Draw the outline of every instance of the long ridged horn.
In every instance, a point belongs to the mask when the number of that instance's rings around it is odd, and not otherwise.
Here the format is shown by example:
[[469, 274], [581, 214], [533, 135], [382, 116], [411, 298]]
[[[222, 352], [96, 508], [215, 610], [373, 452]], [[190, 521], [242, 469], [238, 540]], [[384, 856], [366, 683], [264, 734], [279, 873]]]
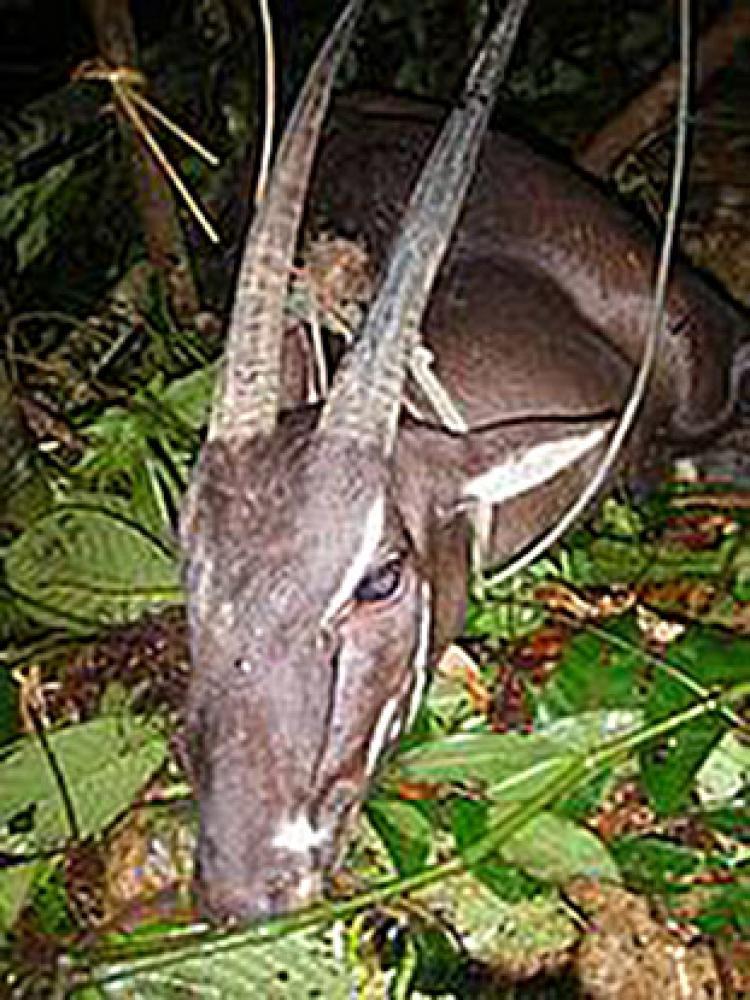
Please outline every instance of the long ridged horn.
[[278, 411], [281, 380], [281, 342], [284, 298], [296, 243], [314, 154], [339, 62], [347, 47], [362, 6], [362, 0], [350, 0], [327, 39], [309, 73], [281, 140], [266, 194], [258, 209], [246, 241], [227, 338], [222, 372], [217, 386], [208, 433], [209, 438], [230, 434], [252, 436], [271, 433], [275, 425]]
[[402, 227], [389, 256], [382, 283], [353, 349], [346, 357], [336, 377], [319, 425], [323, 431], [342, 431], [389, 453], [393, 443], [400, 409], [407, 355], [417, 341], [419, 329], [436, 274], [446, 251], [469, 184], [472, 179], [481, 144], [498, 89], [504, 75], [528, 0], [510, 0], [499, 22], [488, 37], [473, 64], [465, 86], [462, 101], [449, 116], [422, 171], [407, 208]]

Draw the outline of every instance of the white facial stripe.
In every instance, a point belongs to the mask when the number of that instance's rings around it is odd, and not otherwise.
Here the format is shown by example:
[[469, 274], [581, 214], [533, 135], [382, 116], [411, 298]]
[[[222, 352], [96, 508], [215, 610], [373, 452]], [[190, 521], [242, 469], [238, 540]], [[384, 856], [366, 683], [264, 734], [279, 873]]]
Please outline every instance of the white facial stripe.
[[546, 482], [599, 444], [607, 434], [609, 428], [603, 426], [556, 441], [546, 442], [533, 446], [521, 455], [511, 455], [504, 461], [466, 483], [462, 495], [491, 504], [497, 504], [526, 492]]
[[342, 582], [325, 610], [322, 620], [322, 625], [330, 622], [351, 596], [365, 573], [373, 558], [381, 539], [385, 521], [385, 500], [382, 493], [377, 496], [366, 517], [361, 545], [353, 561], [345, 573]]
[[410, 701], [407, 719], [407, 727], [411, 725], [415, 717], [422, 699], [427, 680], [427, 669], [429, 664], [430, 636], [432, 618], [430, 585], [427, 581], [423, 581], [421, 587], [421, 598], [418, 642], [412, 665], [415, 675], [413, 688], [410, 697]]
[[271, 842], [272, 847], [299, 854], [307, 854], [309, 851], [321, 847], [329, 838], [329, 833], [326, 829], [316, 830], [312, 827], [307, 816], [299, 815], [295, 820], [288, 820], [281, 824]]
[[391, 725], [399, 708], [400, 700], [396, 697], [391, 697], [386, 703], [376, 723], [369, 743], [365, 768], [365, 772], [368, 777], [372, 774], [382, 751], [387, 742], [391, 729]]

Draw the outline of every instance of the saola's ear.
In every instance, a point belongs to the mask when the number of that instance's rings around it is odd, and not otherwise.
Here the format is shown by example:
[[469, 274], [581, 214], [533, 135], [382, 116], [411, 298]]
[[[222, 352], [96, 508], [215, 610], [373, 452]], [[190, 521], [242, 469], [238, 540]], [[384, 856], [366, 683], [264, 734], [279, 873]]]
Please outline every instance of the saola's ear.
[[[493, 505], [509, 505], [509, 510], [522, 506], [527, 527], [517, 524], [520, 545], [526, 541], [535, 522], [539, 533], [549, 527], [558, 511], [564, 510], [600, 456], [617, 419], [613, 416], [600, 414], [586, 418], [525, 418], [506, 423], [497, 423], [461, 436], [433, 427], [405, 420], [397, 445], [396, 474], [402, 509], [410, 521], [408, 511], [431, 504], [440, 521], [450, 521], [457, 513], [469, 509], [478, 502]], [[566, 476], [569, 481], [567, 488], [557, 489], [557, 478]], [[538, 519], [533, 509], [539, 496]], [[554, 482], [556, 489], [544, 489]], [[510, 538], [513, 525], [508, 525]]]
[[534, 418], [471, 433], [467, 437], [458, 492], [453, 503], [478, 501], [493, 505], [507, 502], [546, 484], [564, 471], [601, 449], [616, 421], [612, 416], [581, 419], [564, 419]]

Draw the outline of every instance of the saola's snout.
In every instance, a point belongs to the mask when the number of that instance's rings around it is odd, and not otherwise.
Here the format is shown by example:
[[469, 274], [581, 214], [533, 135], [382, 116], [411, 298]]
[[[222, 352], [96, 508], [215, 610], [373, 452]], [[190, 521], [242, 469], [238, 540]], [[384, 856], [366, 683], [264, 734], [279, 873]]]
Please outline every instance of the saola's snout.
[[[266, 644], [252, 641], [254, 621], [263, 622], [263, 601], [252, 601], [260, 616], [248, 615], [249, 626], [236, 647], [227, 642], [217, 662], [200, 662], [200, 651], [218, 653], [220, 642], [196, 643], [196, 659], [203, 673], [193, 682], [188, 723], [194, 776], [201, 808], [197, 866], [197, 891], [203, 910], [220, 920], [268, 916], [300, 905], [320, 892], [321, 872], [336, 861], [347, 830], [360, 805], [378, 758], [400, 731], [421, 690], [428, 644], [429, 611], [410, 565], [395, 570], [387, 559], [378, 570], [359, 567], [360, 578], [335, 597], [334, 620], [324, 621], [330, 601], [311, 601], [314, 613], [307, 637], [297, 634], [293, 648], [273, 663], [263, 652]], [[366, 526], [347, 566], [356, 566], [361, 553], [375, 550], [387, 523], [379, 518], [370, 537]], [[346, 581], [347, 563], [339, 564], [338, 579]], [[208, 628], [205, 623], [199, 634], [205, 639]]]

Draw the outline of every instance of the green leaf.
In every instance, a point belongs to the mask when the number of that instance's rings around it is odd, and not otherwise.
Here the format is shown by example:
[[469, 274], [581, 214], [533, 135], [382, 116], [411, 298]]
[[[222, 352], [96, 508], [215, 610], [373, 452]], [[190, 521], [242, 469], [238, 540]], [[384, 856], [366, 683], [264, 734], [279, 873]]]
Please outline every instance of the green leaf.
[[643, 750], [640, 756], [643, 784], [655, 812], [660, 816], [673, 815], [688, 807], [695, 776], [711, 750], [720, 740], [728, 724], [714, 717], [704, 716], [684, 726], [667, 740]]
[[161, 401], [172, 409], [173, 416], [197, 433], [206, 423], [212, 399], [218, 364], [212, 363], [182, 378], [173, 380], [165, 387]]
[[692, 875], [700, 869], [700, 857], [690, 849], [664, 839], [649, 837], [628, 837], [612, 842], [610, 848], [626, 882], [631, 888], [647, 893], [672, 894], [676, 891], [681, 891], [680, 879]]
[[75, 166], [75, 160], [71, 158], [52, 167], [40, 178], [19, 186], [0, 197], [0, 226], [8, 239], [15, 231], [16, 237], [17, 266], [20, 273], [34, 262], [47, 248], [50, 237], [51, 210], [53, 214], [57, 211], [55, 204], [61, 188], [65, 185]]
[[478, 863], [474, 861], [472, 846], [486, 837], [490, 818], [490, 808], [488, 803], [459, 797], [452, 803], [451, 816], [452, 826], [458, 850], [466, 862], [468, 870], [484, 885], [505, 902], [515, 902], [532, 898], [540, 892], [539, 882], [529, 877], [522, 871], [501, 862], [499, 853], [494, 857], [485, 858]]
[[708, 811], [700, 814], [700, 819], [711, 828], [735, 840], [744, 845], [750, 846], [750, 805], [727, 807]]
[[445, 924], [456, 928], [463, 944], [472, 959], [489, 962], [497, 968], [528, 968], [528, 964], [572, 946], [576, 937], [576, 932], [561, 908], [556, 894], [552, 890], [515, 902], [507, 902], [471, 874], [450, 879], [448, 883], [431, 886], [420, 893], [420, 901], [440, 913]]
[[501, 850], [502, 857], [508, 863], [516, 865], [529, 874], [562, 887], [578, 876], [593, 879], [619, 880], [618, 868], [603, 843], [590, 831], [566, 818], [546, 811], [537, 815], [517, 833], [504, 843]]
[[14, 924], [28, 896], [34, 881], [43, 870], [49, 867], [49, 862], [41, 861], [36, 861], [5, 868], [0, 871], [0, 932], [8, 931]]
[[463, 853], [465, 849], [486, 836], [490, 810], [490, 805], [485, 801], [460, 797], [452, 803], [451, 814], [451, 824], [459, 851]]
[[435, 926], [429, 926], [414, 933], [411, 939], [416, 952], [416, 967], [413, 973], [412, 984], [414, 992], [409, 992], [409, 996], [420, 997], [425, 994], [430, 997], [447, 995], [454, 996], [466, 982], [465, 956], [459, 949], [456, 942], [449, 937], [447, 933]]
[[[659, 722], [685, 710], [717, 688], [729, 683], [737, 683], [750, 678], [750, 641], [705, 628], [693, 628], [688, 631], [680, 641], [672, 646], [668, 657], [670, 669], [657, 670], [646, 707], [647, 721]], [[654, 809], [660, 815], [674, 814], [688, 804], [696, 775], [706, 759], [728, 728], [730, 722], [718, 713], [703, 715], [682, 727], [665, 742], [650, 747], [641, 754], [641, 767], [644, 784]]]
[[547, 785], [550, 775], [569, 766], [571, 757], [571, 749], [569, 745], [544, 735], [496, 734], [481, 733], [455, 735], [427, 741], [414, 748], [400, 752], [394, 766], [398, 780], [410, 782], [481, 782], [487, 786], [488, 793], [508, 801], [523, 801], [535, 795], [540, 784]]
[[747, 942], [750, 938], [750, 880], [743, 872], [739, 872], [735, 883], [713, 886], [708, 903], [693, 921], [703, 933], [711, 935], [731, 934], [733, 938]]
[[614, 641], [605, 636], [586, 633], [575, 636], [563, 654], [555, 675], [537, 700], [536, 716], [546, 719], [570, 716], [585, 711], [622, 708], [630, 710], [637, 708], [640, 699], [639, 692], [643, 670], [642, 640], [632, 616], [616, 621], [607, 631]]
[[74, 633], [84, 633], [103, 626], [118, 625], [136, 620], [147, 610], [167, 604], [179, 603], [182, 598], [176, 553], [171, 543], [149, 532], [134, 519], [128, 502], [116, 497], [92, 495], [77, 497], [63, 503], [37, 522], [9, 547], [6, 558], [6, 572], [10, 587], [23, 601], [25, 611], [42, 624], [63, 628]]
[[705, 761], [696, 776], [696, 785], [699, 798], [703, 806], [733, 803], [738, 804], [748, 795], [750, 775], [750, 747], [746, 741], [740, 738], [732, 732], [727, 732]]
[[717, 547], [698, 551], [686, 547], [638, 544], [631, 540], [623, 539], [600, 538], [593, 542], [587, 552], [588, 558], [576, 579], [580, 586], [603, 586], [633, 582], [637, 579], [656, 583], [687, 576], [702, 578], [717, 576], [723, 571], [734, 553], [735, 542], [730, 536]]
[[[155, 959], [153, 968], [128, 974], [121, 962], [116, 966], [117, 980], [102, 982], [100, 988], [104, 997], [146, 1000], [167, 1000], [171, 998], [204, 997], [231, 1000], [243, 998], [271, 998], [277, 1000], [348, 1000], [353, 994], [354, 982], [343, 961], [336, 958], [330, 934], [300, 932], [266, 943], [252, 943], [220, 950], [210, 944], [197, 957], [170, 962], [167, 955], [161, 962]], [[97, 978], [106, 979], [107, 967], [100, 967]]]
[[523, 574], [514, 577], [498, 585], [493, 585], [490, 579], [484, 583], [482, 596], [478, 599], [475, 595], [471, 596], [464, 626], [464, 634], [514, 640], [534, 632], [546, 618], [546, 608], [533, 596], [537, 582], [551, 575], [559, 575], [559, 568], [550, 560], [545, 558], [538, 561]]
[[[63, 777], [80, 836], [85, 838], [99, 833], [129, 806], [136, 794], [162, 764], [166, 755], [166, 739], [154, 727], [124, 714], [117, 717], [107, 716], [51, 733], [47, 737], [52, 754]], [[47, 850], [64, 842], [71, 833], [64, 802], [47, 757], [36, 737], [26, 737], [12, 745], [9, 753], [0, 762], [0, 845], [3, 850], [17, 850], [20, 830], [30, 850]]]
[[16, 241], [16, 251], [19, 271], [23, 271], [39, 256], [43, 253], [49, 241], [49, 219], [45, 213], [40, 213], [30, 220], [24, 229], [19, 235]]
[[152, 379], [148, 386], [135, 394], [126, 407], [118, 405], [111, 406], [80, 432], [88, 442], [85, 452], [71, 474], [84, 488], [126, 496], [131, 500], [133, 517], [154, 532], [162, 531], [170, 525], [185, 487], [198, 443], [198, 432], [206, 420], [211, 398], [216, 366], [208, 365], [189, 375], [165, 384], [161, 374]]
[[[500, 845], [498, 855], [506, 865], [512, 865], [521, 869], [528, 875], [561, 886], [577, 877], [619, 879], [618, 869], [604, 845], [594, 834], [567, 818], [548, 812], [541, 812], [530, 820], [523, 828]], [[453, 805], [452, 820], [457, 846], [474, 874], [495, 891], [502, 892], [491, 866], [485, 861], [475, 866], [472, 861], [480, 841], [492, 836], [495, 823], [503, 820], [505, 808], [469, 800], [459, 800]]]
[[433, 835], [431, 822], [424, 809], [419, 803], [409, 802], [379, 794], [367, 801], [367, 815], [374, 828], [383, 841], [399, 875], [404, 876], [416, 873], [424, 868], [431, 851]]

